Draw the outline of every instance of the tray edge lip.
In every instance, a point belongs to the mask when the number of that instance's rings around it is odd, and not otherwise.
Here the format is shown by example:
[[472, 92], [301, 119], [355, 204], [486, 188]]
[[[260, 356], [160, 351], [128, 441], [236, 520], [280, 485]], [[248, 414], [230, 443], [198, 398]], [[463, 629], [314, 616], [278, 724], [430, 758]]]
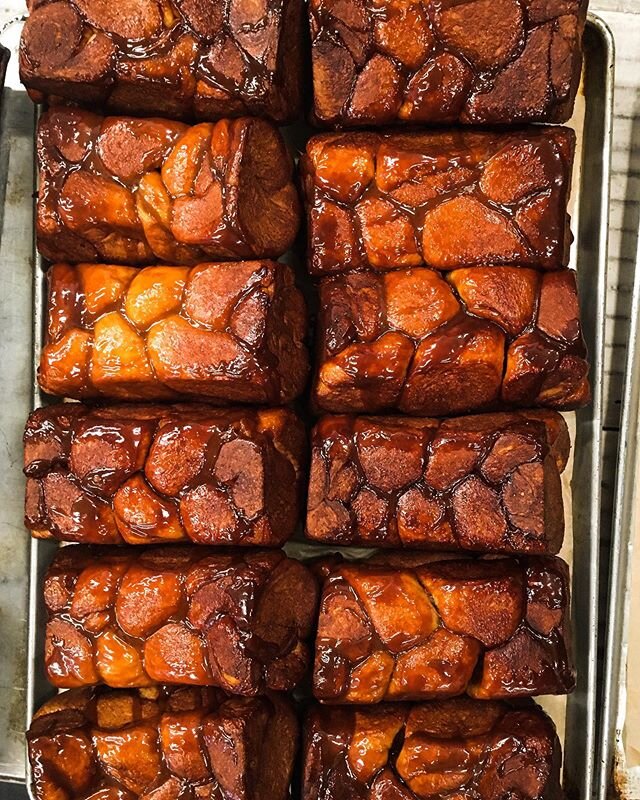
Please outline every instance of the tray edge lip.
[[608, 574], [608, 602], [604, 635], [604, 663], [602, 681], [602, 704], [596, 796], [599, 800], [605, 800], [615, 777], [615, 758], [620, 741], [625, 715], [621, 702], [626, 697], [626, 656], [630, 615], [628, 599], [631, 574], [631, 559], [634, 543], [634, 533], [631, 523], [634, 471], [640, 451], [634, 433], [640, 418], [640, 294], [640, 232], [639, 228], [633, 275], [633, 286], [619, 428], [610, 551], [610, 568]]

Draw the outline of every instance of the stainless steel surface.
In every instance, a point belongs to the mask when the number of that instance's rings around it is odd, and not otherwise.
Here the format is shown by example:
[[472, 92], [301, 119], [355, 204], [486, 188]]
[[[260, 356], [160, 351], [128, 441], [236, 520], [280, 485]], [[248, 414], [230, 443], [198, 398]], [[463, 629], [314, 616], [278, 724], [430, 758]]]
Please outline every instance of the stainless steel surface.
[[[623, 734], [626, 712], [626, 684], [634, 677], [627, 674], [627, 652], [630, 616], [631, 564], [634, 542], [634, 509], [635, 470], [640, 452], [638, 447], [637, 434], [640, 417], [640, 283], [640, 241], [639, 237], [630, 321], [616, 479], [616, 491], [611, 546], [609, 609], [607, 625], [603, 677], [603, 708], [600, 734], [597, 791], [597, 800], [605, 800], [613, 787], [617, 764], [617, 752], [623, 748]], [[621, 773], [617, 779], [625, 777]]]
[[[603, 346], [607, 255], [606, 250], [612, 91], [613, 87], [613, 40], [601, 18], [591, 14], [586, 36], [586, 110], [582, 174], [585, 180], [574, 210], [577, 237], [576, 252], [586, 337], [591, 351], [594, 404], [577, 414], [574, 475], [574, 546], [573, 579], [575, 648], [579, 676], [577, 692], [568, 700], [565, 745], [565, 782], [571, 797], [590, 798], [595, 757], [597, 584], [600, 504]], [[21, 725], [37, 705], [53, 692], [44, 679], [42, 652], [44, 615], [39, 592], [43, 574], [55, 545], [33, 539], [30, 545], [21, 526], [23, 485], [19, 475], [21, 459], [20, 437], [27, 410], [46, 401], [37, 388], [34, 376], [27, 375], [22, 394], [9, 394], [11, 416], [0, 430], [10, 433], [17, 446], [12, 464], [11, 491], [6, 493], [7, 481], [0, 489], [0, 510], [10, 517], [16, 541], [16, 551], [29, 552], [29, 625], [27, 658], [20, 662], [15, 682], [19, 687], [13, 692], [19, 699], [26, 686], [26, 700], [14, 706]], [[32, 274], [31, 232], [33, 228], [32, 209], [28, 199], [33, 179], [33, 109], [24, 92], [14, 92], [17, 116], [22, 119], [21, 138], [30, 151], [20, 158], [21, 181], [16, 187], [16, 197], [20, 203], [20, 217], [10, 217], [18, 235], [10, 249], [22, 280], [33, 274], [33, 332], [16, 336], [15, 346], [9, 351], [6, 333], [0, 343], [5, 360], [10, 360], [18, 372], [28, 370], [37, 358], [41, 340], [43, 305], [43, 279], [38, 263]], [[18, 779], [24, 775], [24, 748], [18, 734], [18, 746], [11, 749], [12, 762], [5, 774]], [[20, 577], [25, 566], [17, 560], [6, 564], [10, 575]], [[21, 307], [12, 293], [0, 299], [13, 309]], [[19, 295], [29, 299], [31, 293], [21, 284]], [[3, 234], [2, 250], [9, 248]], [[0, 726], [4, 722], [0, 702]]]
[[592, 378], [594, 394], [592, 407], [576, 412], [576, 433], [574, 470], [572, 479], [574, 550], [572, 569], [574, 642], [578, 677], [577, 691], [568, 701], [565, 743], [565, 790], [577, 798], [591, 798], [594, 784], [596, 757], [597, 681], [598, 573], [601, 514], [604, 338], [607, 277], [607, 258], [614, 73], [614, 46], [612, 34], [601, 18], [590, 13], [585, 39], [585, 93], [586, 109], [583, 133], [582, 177], [577, 234], [577, 263], [583, 320], [588, 347], [592, 355]]
[[25, 722], [27, 656], [26, 652], [27, 588], [29, 541], [22, 524], [24, 483], [20, 467], [22, 456], [21, 428], [31, 401], [32, 306], [30, 286], [33, 268], [31, 243], [33, 171], [32, 162], [34, 111], [22, 91], [18, 92], [9, 87], [3, 92], [0, 137], [0, 259], [2, 274], [2, 290], [0, 294], [0, 361], [2, 365], [3, 401], [0, 405], [0, 455], [3, 471], [0, 487], [0, 523], [2, 534], [3, 555], [0, 561], [0, 628], [3, 634], [0, 655], [0, 777], [10, 780], [25, 780], [23, 734]]

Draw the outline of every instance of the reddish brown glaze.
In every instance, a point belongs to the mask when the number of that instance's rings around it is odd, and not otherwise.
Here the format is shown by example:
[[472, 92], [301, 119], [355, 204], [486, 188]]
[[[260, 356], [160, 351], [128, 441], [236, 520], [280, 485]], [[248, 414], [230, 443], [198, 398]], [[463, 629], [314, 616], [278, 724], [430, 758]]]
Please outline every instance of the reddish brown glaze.
[[35, 715], [27, 734], [33, 800], [132, 800], [287, 800], [298, 735], [298, 724], [290, 703], [284, 697], [272, 694], [256, 698], [229, 697], [217, 689], [179, 688], [152, 688], [140, 690], [111, 690], [100, 687], [66, 692], [48, 701]]
[[320, 124], [349, 127], [398, 123], [438, 124], [458, 121], [468, 124], [498, 124], [528, 122], [566, 122], [571, 116], [581, 70], [581, 45], [588, 0], [396, 0], [310, 0], [309, 9], [312, 40], [315, 117]]
[[543, 273], [519, 267], [476, 267], [443, 274], [423, 267], [389, 272], [354, 272], [323, 279], [320, 283], [316, 373], [312, 395], [318, 408], [332, 412], [374, 412], [396, 409], [406, 414], [444, 416], [474, 411], [544, 406], [564, 411], [583, 406], [590, 401], [587, 354], [582, 334], [575, 275], [570, 269]]
[[61, 107], [45, 112], [38, 123], [37, 150], [40, 182], [36, 221], [38, 249], [50, 261], [123, 263], [136, 265], [163, 262], [192, 265], [205, 261], [276, 257], [282, 255], [294, 241], [299, 223], [299, 200], [292, 178], [292, 162], [279, 131], [265, 120], [247, 117], [191, 126], [165, 120], [98, 116], [87, 111]]
[[553, 411], [461, 417], [443, 421], [421, 418], [328, 416], [321, 419], [312, 433], [312, 456], [306, 530], [308, 538], [332, 544], [517, 553], [558, 553], [564, 534], [564, 513], [560, 472], [565, 466], [569, 448], [569, 434], [562, 416]]
[[529, 128], [507, 133], [463, 131], [381, 134], [368, 133], [326, 134], [311, 138], [301, 162], [308, 217], [309, 270], [317, 275], [367, 267], [382, 270], [425, 265], [442, 270], [481, 265], [512, 265], [554, 270], [568, 263], [571, 237], [567, 213], [575, 135], [567, 128]]
[[204, 406], [120, 406], [92, 409], [74, 402], [41, 408], [30, 415], [24, 435], [24, 471], [27, 477], [25, 523], [35, 536], [75, 542], [145, 544], [191, 540], [198, 544], [280, 546], [293, 535], [299, 517], [306, 438], [302, 423], [290, 410], [217, 410]]
[[252, 696], [267, 690], [290, 690], [302, 679], [308, 666], [309, 650], [305, 640], [309, 637], [316, 614], [317, 588], [313, 574], [296, 560], [290, 559], [280, 550], [227, 550], [175, 546], [139, 549], [99, 548], [77, 545], [60, 549], [45, 576], [44, 597], [49, 616], [46, 630], [45, 663], [48, 678], [55, 687], [71, 688], [102, 683], [118, 688], [141, 687], [165, 683], [218, 686], [233, 694]]
[[114, 397], [127, 400], [197, 398], [221, 405], [236, 403], [285, 404], [299, 395], [305, 385], [308, 372], [308, 355], [303, 340], [306, 334], [306, 308], [290, 267], [276, 262], [205, 263], [193, 268], [152, 267], [141, 270], [111, 265], [55, 264], [48, 272], [49, 289], [46, 340], [41, 356], [39, 380], [44, 392], [74, 398]]
[[295, 0], [230, 0], [229, 4], [214, 0], [129, 0], [113, 5], [102, 0], [28, 0], [31, 13], [23, 29], [20, 48], [20, 76], [35, 102], [69, 100], [122, 113], [211, 120], [247, 114], [267, 116], [279, 122], [294, 120], [300, 111], [302, 68], [302, 3]]
[[324, 581], [317, 634], [314, 676], [314, 696], [323, 702], [364, 704], [384, 701], [443, 699], [464, 694], [484, 700], [571, 692], [576, 684], [568, 635], [569, 581], [567, 565], [558, 558], [547, 556], [477, 560], [435, 555], [397, 554], [387, 560], [344, 564], [333, 569]]
[[565, 797], [560, 786], [561, 749], [553, 723], [532, 701], [508, 702], [481, 702], [459, 697], [453, 700], [411, 705], [387, 705], [359, 708], [314, 707], [307, 717], [303, 747], [304, 769], [302, 800], [464, 800], [493, 800], [511, 798], [522, 800], [561, 800]]

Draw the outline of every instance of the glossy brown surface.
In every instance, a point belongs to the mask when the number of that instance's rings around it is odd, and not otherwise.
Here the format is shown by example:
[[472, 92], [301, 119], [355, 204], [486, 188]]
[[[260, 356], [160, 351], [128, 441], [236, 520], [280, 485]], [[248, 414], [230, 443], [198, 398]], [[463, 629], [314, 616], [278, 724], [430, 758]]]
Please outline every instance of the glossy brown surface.
[[560, 472], [565, 466], [569, 448], [568, 429], [560, 413], [541, 411], [463, 417], [441, 421], [423, 418], [326, 416], [319, 421], [312, 434], [312, 456], [307, 515], [306, 535], [313, 540], [332, 544], [517, 553], [558, 553], [564, 535], [564, 513]]
[[267, 116], [279, 122], [294, 119], [300, 111], [302, 71], [302, 3], [297, 0], [230, 0], [229, 4], [214, 0], [125, 0], [113, 4], [100, 0], [29, 0], [30, 13], [23, 30], [20, 49], [20, 76], [35, 101], [66, 99], [120, 113], [210, 120], [245, 114]]
[[483, 700], [572, 692], [575, 682], [568, 633], [569, 577], [567, 564], [552, 556], [476, 560], [414, 554], [379, 557], [375, 562], [345, 563], [330, 570], [323, 587], [315, 651], [314, 694], [322, 702], [367, 704], [383, 701], [442, 699], [464, 694]]
[[588, 0], [385, 0], [310, 0], [309, 9], [312, 38], [315, 116], [320, 123], [344, 127], [398, 123], [433, 123], [499, 124], [525, 122], [566, 122], [571, 115], [581, 69], [581, 42]]
[[191, 265], [207, 261], [281, 256], [293, 243], [299, 223], [299, 200], [292, 178], [292, 162], [279, 131], [265, 120], [247, 117], [191, 126], [160, 119], [136, 119], [128, 117], [103, 117], [73, 108], [57, 107], [40, 116], [37, 138], [39, 189], [36, 224], [38, 249], [50, 261], [123, 263], [136, 265], [163, 262]]
[[382, 134], [364, 133], [319, 135], [310, 139], [301, 163], [307, 206], [309, 262], [310, 273], [320, 275], [367, 267], [382, 270], [425, 265], [442, 270], [481, 265], [512, 265], [554, 270], [568, 263], [571, 237], [567, 210], [575, 137], [573, 131], [565, 128], [529, 128], [507, 133], [460, 131]]
[[309, 637], [316, 616], [317, 586], [311, 572], [296, 560], [287, 558], [282, 550], [225, 550], [175, 546], [138, 549], [99, 548], [77, 545], [60, 549], [45, 576], [44, 596], [49, 618], [46, 630], [45, 665], [48, 678], [55, 687], [68, 688], [104, 683], [116, 688], [143, 687], [162, 683], [218, 686], [233, 694], [252, 696], [267, 690], [290, 690], [302, 679], [308, 666], [309, 650], [305, 640]]
[[204, 406], [117, 406], [93, 409], [72, 402], [38, 409], [29, 416], [24, 436], [24, 471], [27, 477], [25, 523], [35, 536], [75, 542], [145, 544], [191, 540], [198, 544], [280, 546], [293, 535], [300, 514], [306, 435], [302, 422], [289, 410], [217, 410]]
[[110, 397], [128, 400], [196, 398], [220, 405], [236, 403], [281, 404], [296, 398], [305, 386], [308, 370], [308, 355], [303, 340], [306, 333], [306, 308], [290, 267], [280, 263], [263, 261], [201, 264], [194, 268], [152, 267], [141, 270], [111, 265], [57, 264], [50, 268], [46, 335], [38, 376], [42, 389], [51, 394], [76, 398]]
[[447, 416], [466, 412], [542, 406], [564, 411], [586, 405], [591, 397], [574, 271], [541, 272], [517, 267], [476, 267], [443, 274], [423, 267], [382, 273], [369, 272], [353, 273], [326, 278], [320, 282], [316, 372], [312, 396], [318, 408], [332, 412], [374, 412], [395, 409], [407, 415]]
[[315, 706], [307, 717], [303, 747], [304, 773], [302, 800], [472, 800], [563, 800], [560, 782], [561, 750], [552, 721], [533, 703], [480, 702], [461, 698], [453, 700], [412, 705], [387, 705], [354, 709]]
[[48, 701], [36, 714], [27, 735], [34, 800], [156, 800], [287, 800], [299, 725], [288, 700], [274, 694], [257, 698], [229, 697], [219, 690], [190, 688], [154, 688], [141, 691], [101, 689], [71, 690]]

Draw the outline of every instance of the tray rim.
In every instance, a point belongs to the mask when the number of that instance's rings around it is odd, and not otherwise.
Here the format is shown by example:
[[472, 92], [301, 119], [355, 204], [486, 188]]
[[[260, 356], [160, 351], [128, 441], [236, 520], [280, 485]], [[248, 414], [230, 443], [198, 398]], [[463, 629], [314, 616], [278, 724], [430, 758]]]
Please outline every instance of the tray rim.
[[640, 452], [636, 434], [640, 418], [640, 288], [640, 235], [639, 231], [635, 264], [629, 329], [617, 457], [609, 575], [606, 630], [604, 640], [604, 663], [602, 683], [602, 708], [596, 793], [597, 800], [606, 800], [613, 783], [617, 746], [621, 741], [625, 719], [625, 707], [627, 676], [626, 663], [630, 618], [629, 592], [631, 587], [631, 566], [635, 532], [631, 523], [633, 518], [635, 469]]
[[[602, 179], [599, 185], [598, 197], [600, 222], [597, 239], [597, 258], [584, 258], [585, 264], [578, 264], [578, 284], [583, 283], [586, 268], [597, 267], [595, 286], [596, 308], [595, 312], [594, 341], [591, 346], [593, 399], [592, 407], [577, 411], [576, 437], [581, 427], [592, 427], [590, 443], [592, 474], [589, 520], [589, 542], [586, 548], [589, 596], [585, 614], [583, 597], [578, 604], [577, 582], [579, 570], [576, 565], [576, 524], [574, 518], [574, 552], [572, 556], [572, 619], [574, 642], [578, 633], [587, 640], [585, 685], [586, 708], [575, 708], [579, 703], [567, 703], [567, 730], [573, 731], [571, 724], [571, 710], [576, 709], [578, 725], [583, 720], [587, 723], [582, 746], [582, 768], [580, 772], [568, 767], [567, 754], [577, 755], [573, 747], [564, 746], [564, 774], [566, 791], [570, 772], [572, 790], [580, 800], [592, 799], [597, 764], [596, 745], [596, 727], [598, 719], [598, 641], [599, 573], [601, 522], [604, 387], [603, 382], [605, 342], [606, 299], [608, 268], [609, 209], [613, 121], [615, 42], [611, 29], [599, 14], [590, 11], [587, 16], [588, 25], [596, 33], [603, 48], [603, 74], [602, 145], [600, 165]], [[586, 293], [581, 291], [581, 307], [583, 320], [587, 317]], [[580, 219], [577, 230], [582, 233]]]
[[[601, 214], [597, 256], [597, 275], [594, 344], [591, 348], [591, 376], [594, 389], [592, 405], [582, 411], [583, 425], [591, 427], [591, 439], [584, 444], [590, 453], [595, 476], [591, 484], [588, 557], [589, 561], [589, 586], [587, 610], [588, 632], [585, 664], [577, 666], [586, 680], [586, 707], [580, 710], [586, 713], [587, 730], [581, 734], [583, 757], [581, 767], [571, 778], [580, 798], [591, 798], [596, 757], [594, 752], [597, 696], [596, 689], [597, 667], [598, 566], [600, 541], [599, 524], [601, 499], [600, 480], [602, 461], [602, 435], [604, 332], [607, 268], [608, 221], [613, 101], [614, 37], [608, 25], [598, 13], [588, 12], [587, 22], [597, 35], [603, 47], [607, 75], [604, 88], [602, 174], [598, 193]], [[37, 698], [39, 703], [43, 679], [38, 674], [42, 667], [41, 632], [36, 627], [41, 608], [40, 588], [44, 571], [56, 544], [32, 538], [29, 547], [29, 563], [26, 712], [28, 724], [34, 713]], [[42, 260], [37, 254], [34, 229], [33, 236], [33, 249], [36, 254], [33, 276], [34, 319], [33, 386], [32, 409], [43, 403], [37, 380], [37, 367], [42, 339], [44, 276], [41, 266]], [[31, 798], [31, 774], [25, 743], [25, 781]], [[572, 582], [574, 617], [576, 594], [574, 575]], [[37, 182], [34, 151], [34, 190]], [[49, 693], [56, 691], [49, 687]]]

